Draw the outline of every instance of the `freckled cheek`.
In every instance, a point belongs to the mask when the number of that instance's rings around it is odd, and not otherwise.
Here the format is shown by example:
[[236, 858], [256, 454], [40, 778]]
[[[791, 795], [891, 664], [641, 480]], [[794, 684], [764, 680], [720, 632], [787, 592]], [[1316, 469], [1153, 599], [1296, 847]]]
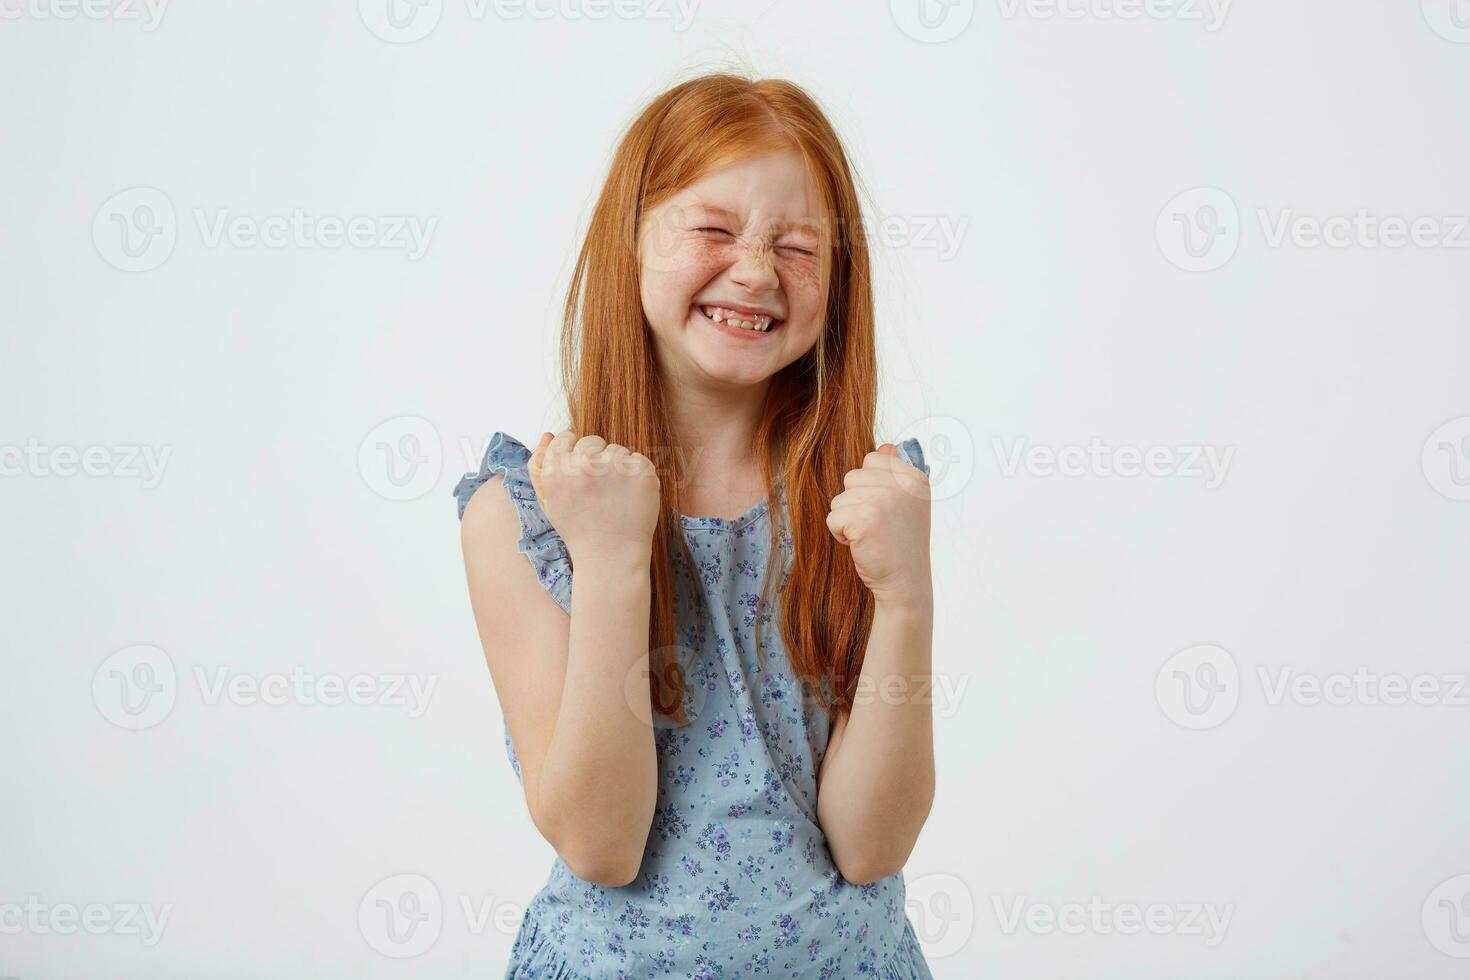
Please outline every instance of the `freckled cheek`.
[[811, 259], [792, 260], [780, 263], [780, 274], [783, 284], [788, 291], [794, 293], [798, 292], [815, 296], [820, 294], [821, 278], [820, 268], [817, 262]]
[[681, 273], [690, 283], [697, 287], [734, 262], [733, 250], [728, 247], [715, 244], [695, 242], [684, 250], [686, 261], [681, 264]]
[[821, 317], [820, 303], [822, 281], [820, 266], [813, 260], [789, 260], [779, 265], [779, 275], [792, 317]]

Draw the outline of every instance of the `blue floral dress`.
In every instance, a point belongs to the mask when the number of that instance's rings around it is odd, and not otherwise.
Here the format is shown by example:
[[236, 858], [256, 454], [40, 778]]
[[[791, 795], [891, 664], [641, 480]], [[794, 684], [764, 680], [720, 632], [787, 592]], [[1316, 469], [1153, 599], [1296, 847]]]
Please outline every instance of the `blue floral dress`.
[[[734, 519], [677, 515], [697, 569], [688, 571], [676, 542], [670, 541], [681, 666], [691, 691], [684, 704], [691, 724], [680, 727], [655, 714], [655, 741], [659, 767], [658, 801], [638, 876], [627, 887], [602, 887], [579, 878], [557, 857], [546, 884], [529, 903], [512, 948], [506, 980], [644, 980], [656, 977], [727, 980], [744, 977], [933, 980], [905, 911], [905, 887], [901, 873], [866, 885], [849, 884], [835, 867], [817, 817], [817, 773], [828, 739], [827, 715], [793, 672], [780, 637], [778, 601], [768, 605], [759, 597], [770, 546], [768, 498]], [[499, 472], [523, 526], [517, 549], [528, 557], [543, 587], [570, 615], [572, 578], [568, 551], [536, 500], [527, 468], [530, 449], [499, 431], [493, 435], [478, 473], [466, 474], [454, 490], [461, 516], [475, 489]], [[897, 445], [905, 461], [929, 473], [918, 439]], [[792, 537], [782, 524], [783, 576], [789, 569]], [[504, 747], [519, 779], [520, 769], [507, 727]], [[696, 625], [694, 601], [705, 603], [703, 630]], [[754, 626], [759, 617], [761, 649], [755, 650]], [[785, 507], [779, 482], [774, 497]]]

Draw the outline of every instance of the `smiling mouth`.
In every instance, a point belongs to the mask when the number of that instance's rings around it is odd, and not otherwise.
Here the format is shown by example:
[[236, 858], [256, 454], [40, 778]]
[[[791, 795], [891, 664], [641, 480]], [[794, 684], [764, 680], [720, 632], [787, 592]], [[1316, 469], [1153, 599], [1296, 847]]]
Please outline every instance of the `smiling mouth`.
[[718, 306], [704, 305], [695, 305], [694, 309], [711, 322], [728, 330], [755, 333], [768, 333], [778, 328], [784, 321], [766, 315], [746, 314]]

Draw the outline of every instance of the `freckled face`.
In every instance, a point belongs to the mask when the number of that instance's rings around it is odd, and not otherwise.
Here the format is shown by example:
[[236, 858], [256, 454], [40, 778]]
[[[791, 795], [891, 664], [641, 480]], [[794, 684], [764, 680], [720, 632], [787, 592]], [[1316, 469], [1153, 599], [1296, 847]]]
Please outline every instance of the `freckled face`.
[[[818, 197], [801, 157], [792, 150], [754, 156], [711, 172], [645, 214], [639, 232], [642, 303], [662, 369], [685, 378], [692, 384], [750, 385], [760, 383], [799, 358], [815, 345], [824, 326]], [[700, 309], [727, 304], [764, 311], [777, 318], [770, 331], [746, 331], [710, 320]]]

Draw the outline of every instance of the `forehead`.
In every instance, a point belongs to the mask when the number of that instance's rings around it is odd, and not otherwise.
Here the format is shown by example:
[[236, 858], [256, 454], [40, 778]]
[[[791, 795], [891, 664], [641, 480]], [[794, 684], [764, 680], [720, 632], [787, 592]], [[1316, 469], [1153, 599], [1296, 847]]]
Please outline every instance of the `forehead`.
[[691, 212], [704, 214], [746, 224], [815, 231], [819, 225], [820, 204], [817, 190], [800, 155], [793, 151], [778, 151], [744, 159], [715, 169], [674, 194], [669, 203]]

